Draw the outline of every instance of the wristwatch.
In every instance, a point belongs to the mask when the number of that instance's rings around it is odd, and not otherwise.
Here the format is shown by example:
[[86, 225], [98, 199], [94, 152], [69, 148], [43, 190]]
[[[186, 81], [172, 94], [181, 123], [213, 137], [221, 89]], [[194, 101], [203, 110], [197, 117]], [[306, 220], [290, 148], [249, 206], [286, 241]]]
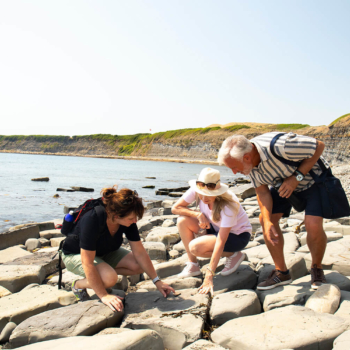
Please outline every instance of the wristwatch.
[[160, 279], [157, 275], [152, 281], [155, 285], [156, 283], [156, 282], [160, 281]]
[[298, 170], [294, 170], [296, 171], [293, 173], [294, 177], [295, 175], [298, 182], [299, 182], [303, 180], [305, 176], [305, 175]]

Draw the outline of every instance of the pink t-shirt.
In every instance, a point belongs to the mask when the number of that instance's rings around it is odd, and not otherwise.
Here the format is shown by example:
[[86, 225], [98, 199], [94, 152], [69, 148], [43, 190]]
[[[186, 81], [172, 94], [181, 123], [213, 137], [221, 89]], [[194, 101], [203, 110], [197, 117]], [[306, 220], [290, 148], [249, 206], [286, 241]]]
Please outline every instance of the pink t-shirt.
[[[217, 231], [219, 231], [220, 227], [231, 227], [230, 233], [238, 235], [244, 232], [252, 233], [252, 228], [247, 215], [240, 204], [239, 209], [237, 216], [227, 205], [221, 212], [221, 220], [215, 223], [212, 218], [212, 210], [210, 210], [208, 205], [204, 203], [200, 200], [199, 205], [200, 210], [208, 219], [215, 229]], [[181, 198], [185, 200], [189, 204], [195, 201], [196, 197], [196, 192], [191, 188], [183, 194]], [[230, 191], [226, 192], [231, 195], [234, 201], [238, 202], [237, 196]]]

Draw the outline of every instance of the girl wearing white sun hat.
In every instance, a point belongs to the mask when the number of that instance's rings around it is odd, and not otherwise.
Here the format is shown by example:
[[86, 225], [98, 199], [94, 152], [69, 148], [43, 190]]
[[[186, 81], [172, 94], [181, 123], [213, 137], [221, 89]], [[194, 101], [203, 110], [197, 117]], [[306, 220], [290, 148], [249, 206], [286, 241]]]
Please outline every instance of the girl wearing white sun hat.
[[[199, 289], [199, 293], [213, 293], [213, 277], [219, 261], [222, 256], [226, 257], [226, 264], [221, 274], [225, 276], [230, 274], [237, 270], [245, 256], [241, 251], [249, 242], [252, 228], [246, 213], [241, 206], [237, 197], [229, 189], [227, 185], [220, 182], [220, 171], [210, 168], [204, 168], [199, 175], [198, 180], [189, 180], [190, 188], [174, 205], [172, 209], [172, 213], [180, 216], [177, 222], [179, 232], [187, 253], [189, 261], [183, 271], [178, 276], [183, 278], [193, 276], [201, 275], [200, 267], [197, 261], [197, 257], [211, 257], [210, 263], [207, 269], [204, 281], [202, 285]], [[188, 208], [191, 203], [196, 201], [199, 206], [200, 211], [192, 210]]]

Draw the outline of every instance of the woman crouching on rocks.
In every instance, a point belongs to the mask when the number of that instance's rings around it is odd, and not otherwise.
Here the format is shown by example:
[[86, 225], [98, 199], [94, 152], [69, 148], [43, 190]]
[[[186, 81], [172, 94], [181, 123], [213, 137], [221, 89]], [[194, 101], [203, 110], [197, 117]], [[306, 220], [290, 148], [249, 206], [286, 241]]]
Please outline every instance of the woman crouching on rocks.
[[[77, 223], [72, 234], [68, 235], [64, 243], [61, 255], [67, 269], [72, 272], [85, 278], [73, 282], [72, 290], [78, 300], [83, 301], [91, 299], [86, 291], [87, 287], [93, 289], [102, 302], [108, 306], [114, 311], [121, 311], [123, 307], [122, 298], [108, 293], [106, 289], [112, 287], [117, 283], [118, 275], [134, 275], [146, 272], [161, 293], [165, 297], [175, 290], [161, 281], [158, 277], [150, 258], [142, 244], [136, 223], [144, 215], [144, 207], [141, 199], [136, 192], [129, 189], [122, 189], [118, 192], [115, 187], [102, 189], [102, 203], [92, 210], [87, 211]], [[132, 252], [121, 247], [123, 240], [123, 232], [128, 239]]]
[[[237, 270], [245, 256], [241, 251], [249, 243], [252, 230], [247, 214], [241, 206], [237, 197], [233, 193], [228, 190], [228, 186], [220, 182], [220, 174], [218, 170], [208, 168], [204, 168], [199, 175], [198, 180], [189, 180], [190, 188], [174, 205], [172, 209], [173, 214], [181, 215], [178, 219], [177, 224], [181, 238], [187, 252], [189, 261], [183, 271], [178, 276], [183, 278], [193, 276], [201, 275], [200, 267], [197, 261], [197, 257], [211, 258], [205, 277], [203, 284], [199, 289], [199, 293], [205, 294], [209, 292], [213, 293], [213, 278], [218, 264], [221, 257], [226, 257], [226, 262], [221, 274], [225, 276], [230, 274]], [[196, 200], [199, 205], [200, 212], [188, 208], [189, 205]]]

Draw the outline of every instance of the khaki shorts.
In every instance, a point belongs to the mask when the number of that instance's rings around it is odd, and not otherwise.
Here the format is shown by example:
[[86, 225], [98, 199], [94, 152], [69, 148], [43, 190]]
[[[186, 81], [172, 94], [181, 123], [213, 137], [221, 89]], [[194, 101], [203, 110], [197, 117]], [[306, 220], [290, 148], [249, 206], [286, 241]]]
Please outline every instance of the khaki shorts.
[[[61, 250], [60, 252], [61, 256], [64, 263], [68, 271], [86, 278], [82, 264], [81, 259], [81, 254], [73, 254], [65, 255]], [[101, 257], [95, 256], [94, 261], [95, 266], [103, 262], [109, 264], [112, 268], [116, 268], [118, 264], [126, 255], [130, 253], [130, 251], [121, 247], [117, 250], [109, 253]]]

